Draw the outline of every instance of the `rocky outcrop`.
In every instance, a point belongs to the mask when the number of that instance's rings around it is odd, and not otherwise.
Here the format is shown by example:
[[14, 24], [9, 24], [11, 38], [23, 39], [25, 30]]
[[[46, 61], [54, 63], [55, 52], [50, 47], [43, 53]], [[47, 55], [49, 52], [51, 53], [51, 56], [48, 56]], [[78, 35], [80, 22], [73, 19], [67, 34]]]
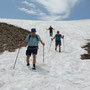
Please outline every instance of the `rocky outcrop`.
[[8, 50], [6, 51], [14, 52], [16, 48], [17, 49], [18, 48], [18, 44], [23, 41], [30, 32], [29, 31], [16, 26], [9, 24], [4, 23], [0, 23], [0, 54], [5, 51]]
[[89, 53], [81, 55], [81, 59], [84, 59], [82, 60], [86, 59], [90, 59], [90, 43], [87, 43], [86, 45], [81, 48], [83, 48]]

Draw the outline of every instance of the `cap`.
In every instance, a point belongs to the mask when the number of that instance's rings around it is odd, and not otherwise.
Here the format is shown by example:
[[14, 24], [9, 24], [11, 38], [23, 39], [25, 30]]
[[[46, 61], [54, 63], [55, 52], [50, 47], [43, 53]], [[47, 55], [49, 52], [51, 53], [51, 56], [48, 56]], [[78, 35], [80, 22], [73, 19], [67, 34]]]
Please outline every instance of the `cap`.
[[59, 33], [59, 31], [56, 32]]
[[36, 30], [37, 29], [33, 28], [32, 27], [31, 32], [36, 32]]

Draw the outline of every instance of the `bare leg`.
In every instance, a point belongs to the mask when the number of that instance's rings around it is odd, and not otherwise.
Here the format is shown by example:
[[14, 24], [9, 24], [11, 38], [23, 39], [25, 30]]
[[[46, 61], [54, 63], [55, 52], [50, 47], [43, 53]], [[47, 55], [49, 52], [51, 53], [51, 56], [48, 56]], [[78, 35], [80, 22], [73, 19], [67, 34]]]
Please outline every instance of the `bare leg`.
[[33, 57], [33, 64], [36, 64], [36, 54], [34, 54]]
[[55, 47], [55, 50], [57, 50], [57, 44]]
[[59, 45], [59, 52], [61, 52], [61, 45]]
[[33, 57], [33, 68], [31, 68], [35, 70], [36, 68], [35, 63], [36, 65], [36, 54], [34, 54]]
[[30, 55], [27, 55], [27, 60], [26, 58], [27, 64], [29, 64], [29, 61]]

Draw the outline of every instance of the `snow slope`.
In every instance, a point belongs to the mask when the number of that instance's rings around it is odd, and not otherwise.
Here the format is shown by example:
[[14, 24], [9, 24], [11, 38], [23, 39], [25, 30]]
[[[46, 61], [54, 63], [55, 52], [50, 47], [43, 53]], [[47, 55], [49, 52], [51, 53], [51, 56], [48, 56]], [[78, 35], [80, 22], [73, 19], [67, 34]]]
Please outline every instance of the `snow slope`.
[[[80, 59], [80, 55], [84, 53], [86, 53], [87, 52], [80, 47], [82, 46], [87, 42], [86, 39], [90, 39], [90, 20], [73, 21], [69, 21], [51, 22], [34, 21], [24, 20], [14, 20], [4, 19], [0, 19], [0, 22], [4, 22], [18, 26], [29, 30], [33, 27], [36, 27], [37, 29], [37, 33], [41, 35], [42, 40], [46, 43], [45, 48], [45, 64], [43, 64], [43, 48], [41, 44], [39, 46], [39, 52], [37, 56], [37, 70], [35, 71], [33, 71], [27, 68], [26, 65], [26, 58], [25, 53], [26, 47], [23, 47], [20, 51], [19, 58], [18, 56], [18, 61], [16, 65], [16, 69], [14, 70], [12, 69], [18, 49], [16, 52], [12, 52], [12, 53], [6, 51], [1, 55], [0, 56], [0, 90], [90, 90], [90, 61], [83, 61]], [[51, 24], [55, 29], [54, 35], [58, 29], [62, 34], [66, 35], [65, 36], [64, 45], [62, 40], [62, 53], [55, 52], [54, 47], [54, 42], [53, 40], [52, 45], [50, 51], [47, 50], [49, 50], [50, 42], [51, 39], [50, 39], [48, 31], [46, 31], [46, 27], [47, 29]], [[31, 58], [31, 67], [32, 65], [32, 56]]]

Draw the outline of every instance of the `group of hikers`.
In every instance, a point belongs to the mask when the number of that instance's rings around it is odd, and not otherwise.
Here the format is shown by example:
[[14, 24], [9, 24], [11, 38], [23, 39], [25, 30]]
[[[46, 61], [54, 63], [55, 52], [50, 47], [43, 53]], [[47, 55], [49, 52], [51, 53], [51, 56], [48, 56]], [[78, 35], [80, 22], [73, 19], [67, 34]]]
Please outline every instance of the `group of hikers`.
[[[42, 45], [45, 46], [45, 43], [41, 40], [40, 36], [36, 34], [36, 30], [37, 29], [33, 28], [32, 27], [31, 32], [22, 43], [19, 44], [19, 48], [20, 48], [27, 43], [27, 47], [28, 45], [26, 52], [26, 54], [27, 58], [26, 56], [27, 66], [30, 66], [29, 60], [31, 56], [32, 53], [33, 57], [33, 65], [32, 69], [35, 70], [36, 70], [36, 56], [38, 52], [38, 44], [40, 41]], [[51, 37], [51, 40], [52, 42], [55, 38], [55, 50], [57, 50], [57, 46], [59, 45], [59, 52], [61, 52], [61, 37], [63, 40], [64, 36], [65, 35], [61, 35], [58, 30], [57, 33], [52, 39]], [[50, 36], [53, 36], [53, 30], [56, 30], [54, 29], [50, 26], [50, 28], [46, 30], [50, 30]]]

